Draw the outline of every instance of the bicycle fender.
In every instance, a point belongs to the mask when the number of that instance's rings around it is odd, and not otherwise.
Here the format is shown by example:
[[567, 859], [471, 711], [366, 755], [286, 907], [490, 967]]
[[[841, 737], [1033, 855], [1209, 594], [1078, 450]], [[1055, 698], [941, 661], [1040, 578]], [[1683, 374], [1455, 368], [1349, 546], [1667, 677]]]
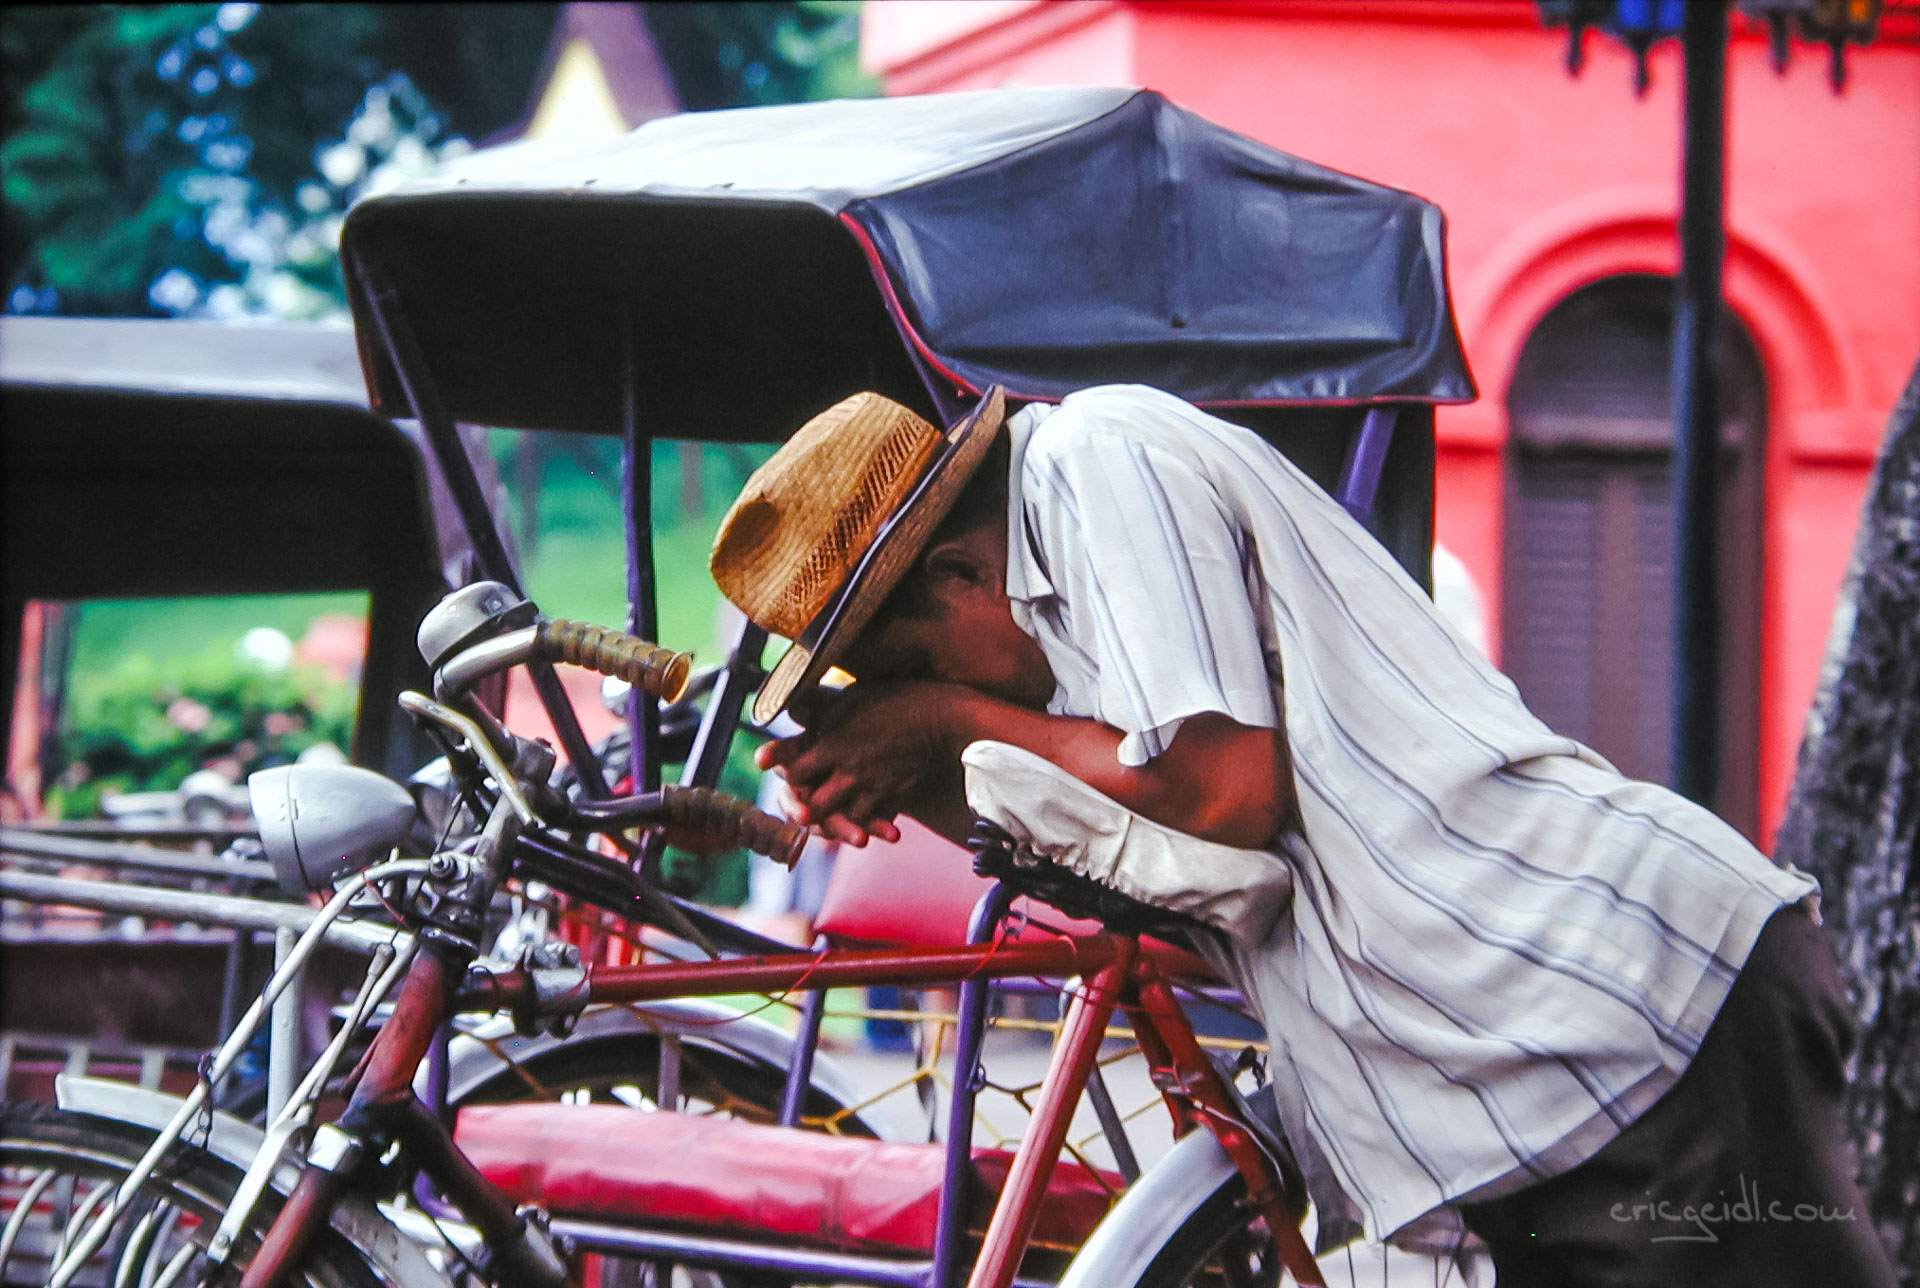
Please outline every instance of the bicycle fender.
[[1136, 1283], [1149, 1267], [1160, 1250], [1214, 1192], [1238, 1175], [1235, 1165], [1211, 1131], [1197, 1130], [1189, 1132], [1157, 1163], [1142, 1174], [1101, 1221], [1066, 1268], [1057, 1288], [1113, 1288]]
[[[429, 1262], [419, 1244], [404, 1234], [362, 1195], [348, 1195], [335, 1205], [330, 1225], [386, 1279], [401, 1288], [451, 1288], [451, 1281]], [[180, 1097], [109, 1080], [62, 1074], [56, 1078], [56, 1104], [61, 1110], [124, 1123], [158, 1133], [169, 1124], [183, 1101]], [[208, 1153], [243, 1174], [266, 1138], [263, 1130], [219, 1111], [212, 1111], [204, 1148]], [[300, 1176], [299, 1164], [286, 1160], [274, 1171], [270, 1186], [284, 1199]]]
[[[454, 1105], [507, 1065], [502, 1056], [527, 1059], [575, 1043], [631, 1033], [665, 1034], [691, 1039], [729, 1051], [750, 1062], [784, 1072], [788, 1068], [797, 1037], [779, 1026], [707, 998], [682, 998], [658, 1002], [589, 1008], [569, 1035], [561, 1037], [543, 1034], [527, 1038], [516, 1034], [509, 1016], [492, 1016], [474, 1029], [457, 1033], [450, 1044], [447, 1101]], [[858, 1082], [826, 1052], [815, 1051], [810, 1085], [842, 1105], [856, 1105], [866, 1098]], [[924, 1136], [903, 1130], [887, 1115], [854, 1115], [879, 1140], [923, 1143]]]

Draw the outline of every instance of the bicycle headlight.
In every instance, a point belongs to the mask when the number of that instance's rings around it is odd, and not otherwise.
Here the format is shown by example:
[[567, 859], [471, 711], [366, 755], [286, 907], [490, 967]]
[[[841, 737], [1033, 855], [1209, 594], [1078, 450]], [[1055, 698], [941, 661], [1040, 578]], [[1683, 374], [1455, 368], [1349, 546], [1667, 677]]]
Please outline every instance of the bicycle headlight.
[[336, 878], [379, 861], [404, 840], [415, 822], [416, 808], [412, 796], [401, 786], [373, 771], [346, 765], [296, 764], [264, 769], [248, 777], [248, 792], [262, 842], [282, 889], [295, 896], [329, 890]]

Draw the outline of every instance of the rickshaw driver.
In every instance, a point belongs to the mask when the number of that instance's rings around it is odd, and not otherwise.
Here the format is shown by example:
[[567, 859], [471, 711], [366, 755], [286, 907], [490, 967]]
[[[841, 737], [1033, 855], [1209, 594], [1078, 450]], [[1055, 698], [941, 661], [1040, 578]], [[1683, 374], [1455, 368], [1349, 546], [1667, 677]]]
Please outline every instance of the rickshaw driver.
[[[822, 834], [861, 845], [905, 811], [958, 840], [969, 827], [957, 757], [967, 743], [986, 738], [1032, 751], [1148, 819], [1207, 840], [1284, 854], [1295, 880], [1291, 912], [1231, 964], [1274, 1038], [1274, 1087], [1325, 1232], [1364, 1229], [1404, 1247], [1446, 1254], [1473, 1232], [1490, 1247], [1501, 1286], [1892, 1284], [1837, 1126], [1850, 1024], [1834, 960], [1816, 930], [1812, 879], [1772, 864], [1710, 813], [1659, 787], [1626, 780], [1590, 750], [1545, 728], [1372, 538], [1303, 474], [1252, 433], [1146, 386], [1107, 386], [1004, 417], [997, 390], [946, 435], [880, 395], [859, 394], [811, 420], [754, 475], [723, 522], [711, 563], [721, 590], [756, 623], [794, 640], [755, 700], [762, 723], [790, 705], [807, 732], [762, 749]], [[818, 686], [836, 663], [858, 679], [838, 693]]]

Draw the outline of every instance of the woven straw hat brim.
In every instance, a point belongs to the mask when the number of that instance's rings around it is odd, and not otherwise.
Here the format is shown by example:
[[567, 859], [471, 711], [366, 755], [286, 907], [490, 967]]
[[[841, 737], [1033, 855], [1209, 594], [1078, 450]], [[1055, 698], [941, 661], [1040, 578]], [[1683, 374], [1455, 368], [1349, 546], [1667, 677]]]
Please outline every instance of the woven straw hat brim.
[[796, 641], [781, 658], [759, 690], [753, 705], [754, 722], [764, 725], [776, 718], [795, 697], [814, 689], [842, 651], [868, 625], [877, 610], [919, 558], [936, 528], [945, 519], [997, 436], [1004, 418], [1004, 397], [998, 386], [990, 389], [955, 431], [951, 445], [891, 522], [884, 527], [825, 613], [826, 623], [816, 639]]

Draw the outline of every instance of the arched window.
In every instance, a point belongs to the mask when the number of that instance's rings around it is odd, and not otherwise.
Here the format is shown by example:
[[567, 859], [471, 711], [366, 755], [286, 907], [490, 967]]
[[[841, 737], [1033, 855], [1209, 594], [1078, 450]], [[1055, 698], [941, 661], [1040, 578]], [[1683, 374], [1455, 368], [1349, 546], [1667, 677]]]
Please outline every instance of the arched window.
[[[1551, 726], [1592, 746], [1633, 777], [1669, 782], [1673, 693], [1674, 512], [1671, 484], [1670, 355], [1673, 285], [1668, 278], [1626, 274], [1584, 287], [1558, 304], [1533, 331], [1520, 356], [1508, 398], [1509, 444], [1503, 566], [1502, 664], [1534, 711]], [[1718, 813], [1751, 836], [1757, 828], [1757, 759], [1765, 393], [1759, 357], [1742, 327], [1729, 317], [1719, 350], [1721, 434], [1721, 743]]]

